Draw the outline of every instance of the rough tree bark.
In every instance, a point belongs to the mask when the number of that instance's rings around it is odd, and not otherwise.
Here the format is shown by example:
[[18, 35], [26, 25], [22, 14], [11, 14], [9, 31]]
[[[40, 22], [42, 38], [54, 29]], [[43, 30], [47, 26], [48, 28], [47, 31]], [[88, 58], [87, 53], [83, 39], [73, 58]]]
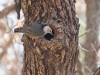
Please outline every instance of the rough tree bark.
[[94, 75], [100, 75], [100, 67], [95, 71]]
[[48, 41], [42, 38], [38, 38], [32, 39], [28, 36], [24, 35], [22, 40], [24, 44], [24, 63], [22, 71], [22, 75], [75, 75], [76, 73], [75, 67], [77, 59], [78, 59], [78, 32], [79, 28], [78, 19], [76, 16], [75, 9], [75, 0], [21, 0], [21, 7], [23, 11], [25, 18], [25, 25], [34, 24], [41, 24], [45, 23], [50, 25], [53, 29], [55, 33], [55, 37], [50, 41]]
[[80, 61], [78, 57], [77, 66], [77, 71], [76, 75], [83, 75], [82, 67], [82, 63]]
[[[92, 31], [88, 34], [86, 35], [87, 37], [86, 36], [86, 41], [84, 45], [84, 48], [91, 51], [87, 52], [85, 52], [86, 58], [85, 56], [86, 67], [87, 65], [94, 74], [95, 69], [96, 71], [97, 66], [96, 62], [97, 60], [96, 59], [96, 55], [95, 51], [94, 51], [92, 46], [90, 45], [93, 44], [94, 44], [94, 46], [96, 49], [97, 50], [99, 43], [99, 38], [98, 40], [99, 32], [99, 27], [100, 21], [99, 21], [95, 23], [95, 22], [99, 16], [97, 15], [100, 14], [99, 9], [100, 11], [100, 6], [99, 8], [100, 4], [100, 0], [85, 0], [87, 7], [86, 15], [87, 17], [87, 29], [86, 27], [87, 30], [92, 28], [93, 27], [94, 27]], [[88, 73], [86, 69], [85, 71], [89, 74], [89, 71]]]

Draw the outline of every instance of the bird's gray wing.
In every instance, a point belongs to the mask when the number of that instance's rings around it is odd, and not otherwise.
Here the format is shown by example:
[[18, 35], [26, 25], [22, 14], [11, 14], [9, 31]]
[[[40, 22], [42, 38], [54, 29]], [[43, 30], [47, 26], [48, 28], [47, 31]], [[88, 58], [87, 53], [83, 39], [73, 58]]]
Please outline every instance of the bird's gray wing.
[[31, 25], [26, 27], [27, 31], [27, 33], [31, 34], [35, 36], [42, 36], [44, 33], [42, 27], [41, 29], [41, 25]]

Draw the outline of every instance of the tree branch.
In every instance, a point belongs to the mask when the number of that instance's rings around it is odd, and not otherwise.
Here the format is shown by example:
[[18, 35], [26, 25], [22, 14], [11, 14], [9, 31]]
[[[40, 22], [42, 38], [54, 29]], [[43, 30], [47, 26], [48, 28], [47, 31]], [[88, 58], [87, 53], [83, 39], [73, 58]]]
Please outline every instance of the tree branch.
[[1, 11], [0, 12], [0, 19], [7, 15], [8, 14], [10, 14], [8, 13], [14, 10], [15, 10], [15, 4], [14, 4], [12, 5], [11, 5], [5, 8]]

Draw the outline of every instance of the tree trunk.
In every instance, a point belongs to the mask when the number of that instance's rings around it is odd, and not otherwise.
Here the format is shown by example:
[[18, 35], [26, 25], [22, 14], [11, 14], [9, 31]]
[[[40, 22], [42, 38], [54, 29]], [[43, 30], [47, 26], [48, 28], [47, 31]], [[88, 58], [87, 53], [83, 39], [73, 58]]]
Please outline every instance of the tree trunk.
[[80, 61], [78, 57], [77, 66], [77, 71], [76, 75], [83, 75], [82, 67], [82, 63]]
[[[85, 0], [85, 1], [87, 5], [87, 10], [86, 14], [87, 18], [87, 30], [93, 28], [93, 29], [90, 33], [86, 35], [87, 37], [86, 36], [86, 41], [84, 45], [84, 48], [91, 51], [87, 52], [85, 52], [86, 58], [85, 56], [86, 67], [87, 65], [89, 69], [90, 67], [91, 72], [95, 73], [93, 72], [96, 70], [97, 66], [96, 62], [97, 60], [96, 59], [96, 55], [95, 51], [94, 51], [92, 46], [90, 45], [93, 44], [94, 44], [94, 48], [97, 50], [99, 43], [98, 34], [99, 36], [99, 26], [100, 22], [98, 21], [97, 20], [98, 16], [99, 18], [98, 14], [100, 14], [99, 10], [100, 6], [99, 8], [100, 4], [100, 0]], [[88, 72], [87, 72], [88, 74], [90, 73]], [[85, 71], [87, 71], [86, 69]]]
[[95, 71], [94, 75], [100, 75], [100, 67]]
[[55, 37], [50, 41], [48, 41], [43, 38], [36, 38], [32, 39], [29, 37], [25, 35], [24, 35], [22, 40], [24, 44], [24, 63], [22, 71], [22, 75], [75, 75], [76, 73], [75, 69], [77, 58], [78, 60], [78, 52], [79, 54], [78, 47], [78, 32], [79, 28], [78, 19], [76, 16], [75, 9], [75, 5], [73, 0], [21, 0], [21, 7], [23, 11], [25, 18], [25, 25], [34, 24], [41, 24], [45, 23], [50, 25], [53, 29], [55, 34]]

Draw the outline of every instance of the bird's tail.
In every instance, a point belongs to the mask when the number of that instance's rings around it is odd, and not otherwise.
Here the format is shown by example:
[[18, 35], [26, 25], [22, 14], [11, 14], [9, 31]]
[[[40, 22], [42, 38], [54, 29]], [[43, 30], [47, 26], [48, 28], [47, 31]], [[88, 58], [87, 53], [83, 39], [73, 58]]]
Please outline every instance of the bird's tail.
[[14, 33], [21, 33], [22, 32], [23, 34], [24, 30], [25, 32], [24, 27], [19, 27], [21, 28], [16, 28], [14, 29]]

